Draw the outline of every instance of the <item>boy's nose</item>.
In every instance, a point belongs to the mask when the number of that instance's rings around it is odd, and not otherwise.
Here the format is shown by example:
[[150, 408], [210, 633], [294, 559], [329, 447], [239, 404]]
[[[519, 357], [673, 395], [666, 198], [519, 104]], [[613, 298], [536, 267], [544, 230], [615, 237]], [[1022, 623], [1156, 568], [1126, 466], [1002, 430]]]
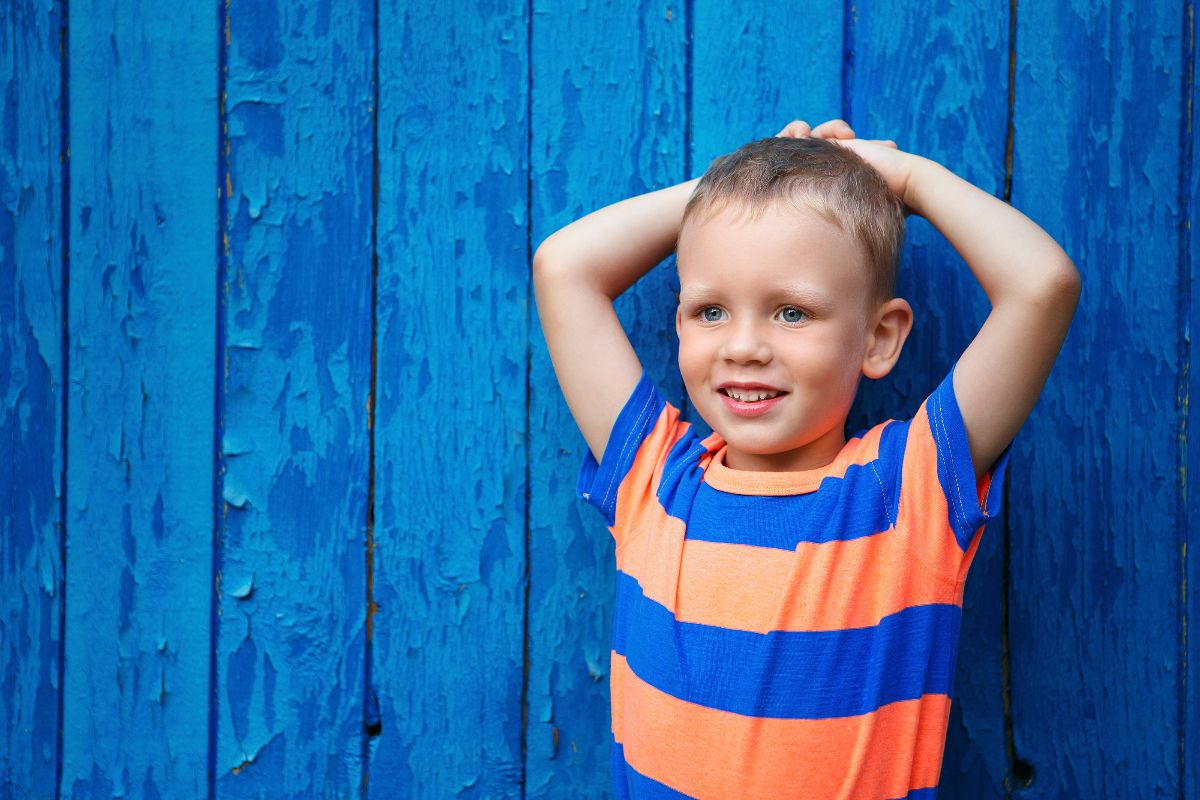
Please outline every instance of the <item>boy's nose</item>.
[[768, 363], [771, 358], [771, 348], [766, 338], [752, 321], [746, 321], [742, 324], [732, 325], [728, 330], [728, 335], [722, 344], [721, 358], [738, 363]]

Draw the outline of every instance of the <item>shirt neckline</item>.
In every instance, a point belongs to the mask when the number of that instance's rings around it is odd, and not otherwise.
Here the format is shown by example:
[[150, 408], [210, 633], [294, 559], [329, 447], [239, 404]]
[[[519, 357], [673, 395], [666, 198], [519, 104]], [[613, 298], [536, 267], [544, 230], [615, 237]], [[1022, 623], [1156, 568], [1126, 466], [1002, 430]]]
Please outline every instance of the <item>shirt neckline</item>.
[[800, 471], [785, 472], [741, 470], [728, 467], [724, 462], [728, 446], [722, 439], [718, 441], [719, 447], [714, 453], [704, 473], [703, 481], [714, 489], [730, 493], [746, 495], [771, 495], [776, 496], [800, 494], [816, 490], [824, 478], [840, 470], [851, 460], [859, 438], [850, 438], [833, 461], [821, 467]]

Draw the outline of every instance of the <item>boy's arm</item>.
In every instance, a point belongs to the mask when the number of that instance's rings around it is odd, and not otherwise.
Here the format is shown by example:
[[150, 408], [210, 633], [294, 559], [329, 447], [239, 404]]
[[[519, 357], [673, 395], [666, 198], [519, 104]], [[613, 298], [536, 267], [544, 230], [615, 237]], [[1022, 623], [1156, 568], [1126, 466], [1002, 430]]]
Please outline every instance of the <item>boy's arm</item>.
[[1081, 278], [1072, 261], [1054, 239], [1022, 213], [1001, 200], [967, 182], [936, 162], [924, 159], [914, 171], [906, 203], [938, 229], [963, 257], [990, 301], [993, 308], [977, 334], [958, 359], [952, 383], [965, 425], [977, 481], [997, 458], [1033, 410], [1067, 334], [1081, 293]]
[[890, 186], [911, 210], [926, 218], [957, 250], [979, 281], [993, 308], [976, 336], [957, 361], [952, 384], [962, 414], [977, 481], [1017, 433], [1035, 405], [1069, 329], [1081, 291], [1081, 279], [1073, 263], [1056, 241], [1020, 211], [959, 177], [935, 161], [892, 149], [889, 153], [865, 143], [845, 142], [881, 171]]
[[601, 461], [610, 432], [620, 411], [641, 376], [642, 368], [612, 305], [616, 298], [674, 250], [684, 208], [698, 180], [696, 179], [617, 202], [578, 219], [545, 239], [533, 255], [533, 276], [538, 313], [556, 375], [569, 408], [597, 462]]

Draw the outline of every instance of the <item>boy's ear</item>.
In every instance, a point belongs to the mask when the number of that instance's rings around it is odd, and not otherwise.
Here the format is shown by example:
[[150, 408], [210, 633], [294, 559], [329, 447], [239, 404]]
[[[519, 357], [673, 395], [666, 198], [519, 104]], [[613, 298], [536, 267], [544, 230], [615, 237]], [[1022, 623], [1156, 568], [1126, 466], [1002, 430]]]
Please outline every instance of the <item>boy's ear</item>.
[[868, 378], [877, 379], [884, 377], [891, 371], [898, 359], [913, 323], [913, 312], [907, 301], [902, 298], [893, 298], [880, 305], [876, 311], [868, 328], [866, 346], [861, 372]]
[[675, 319], [675, 326], [677, 337], [679, 336], [681, 331], [682, 317], [682, 309], [681, 305], [677, 305]]

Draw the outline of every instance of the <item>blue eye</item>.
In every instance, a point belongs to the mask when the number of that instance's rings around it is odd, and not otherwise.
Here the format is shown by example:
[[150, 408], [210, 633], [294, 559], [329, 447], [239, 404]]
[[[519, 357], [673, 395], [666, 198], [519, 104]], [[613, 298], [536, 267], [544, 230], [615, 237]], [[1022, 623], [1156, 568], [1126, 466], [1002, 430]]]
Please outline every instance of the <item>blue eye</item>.
[[[720, 316], [723, 312], [723, 310], [715, 306], [708, 306], [702, 308], [700, 311], [700, 315], [703, 320], [709, 322], [713, 322], [720, 321]], [[715, 311], [715, 315], [709, 313]]]
[[807, 316], [803, 311], [795, 307], [786, 307], [781, 310], [780, 314], [783, 321], [790, 323], [799, 323]]

